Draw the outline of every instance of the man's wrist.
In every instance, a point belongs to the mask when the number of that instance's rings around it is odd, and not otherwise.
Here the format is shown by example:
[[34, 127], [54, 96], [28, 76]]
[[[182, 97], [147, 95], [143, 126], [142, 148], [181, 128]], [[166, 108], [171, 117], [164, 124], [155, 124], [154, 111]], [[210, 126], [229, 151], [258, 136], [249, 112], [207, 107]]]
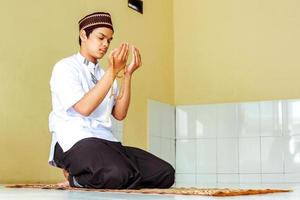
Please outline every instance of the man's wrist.
[[132, 74], [128, 73], [129, 72], [124, 72], [124, 76], [127, 78], [131, 78]]
[[114, 80], [116, 78], [117, 74], [117, 72], [112, 68], [114, 67], [108, 67], [107, 71], [110, 75], [111, 73], [111, 75], [113, 78]]

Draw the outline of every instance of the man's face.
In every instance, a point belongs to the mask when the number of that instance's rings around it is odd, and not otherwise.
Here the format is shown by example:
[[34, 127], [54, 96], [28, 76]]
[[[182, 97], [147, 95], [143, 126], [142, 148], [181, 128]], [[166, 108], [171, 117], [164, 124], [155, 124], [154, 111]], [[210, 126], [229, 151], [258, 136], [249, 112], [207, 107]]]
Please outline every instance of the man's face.
[[84, 41], [82, 45], [85, 45], [87, 52], [89, 55], [97, 59], [99, 59], [103, 57], [106, 53], [109, 47], [111, 40], [112, 40], [113, 32], [111, 29], [104, 27], [101, 27], [94, 29], [87, 39]]

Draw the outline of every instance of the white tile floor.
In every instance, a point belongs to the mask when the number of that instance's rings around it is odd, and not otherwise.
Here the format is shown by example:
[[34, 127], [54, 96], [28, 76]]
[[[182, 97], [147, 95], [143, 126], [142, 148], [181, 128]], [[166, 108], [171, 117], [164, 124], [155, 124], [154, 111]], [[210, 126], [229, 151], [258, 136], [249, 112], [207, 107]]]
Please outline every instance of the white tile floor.
[[41, 199], [46, 200], [95, 200], [133, 200], [173, 200], [207, 200], [216, 199], [221, 200], [225, 199], [246, 200], [296, 200], [300, 199], [300, 184], [273, 184], [271, 185], [231, 185], [221, 185], [217, 187], [229, 187], [252, 188], [277, 188], [292, 189], [295, 191], [287, 193], [281, 193], [261, 195], [242, 196], [236, 197], [216, 197], [194, 196], [168, 195], [150, 195], [134, 194], [112, 193], [87, 192], [73, 191], [46, 190], [34, 189], [10, 189], [0, 185], [0, 200], [37, 200]]

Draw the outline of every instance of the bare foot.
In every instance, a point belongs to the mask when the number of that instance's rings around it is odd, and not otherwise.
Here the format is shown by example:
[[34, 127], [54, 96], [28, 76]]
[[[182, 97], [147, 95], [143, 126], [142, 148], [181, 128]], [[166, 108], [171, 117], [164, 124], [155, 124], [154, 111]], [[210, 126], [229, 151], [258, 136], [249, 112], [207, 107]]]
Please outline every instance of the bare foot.
[[69, 183], [68, 179], [69, 175], [69, 173], [64, 169], [63, 168], [63, 173], [66, 180], [62, 182], [56, 184], [61, 187], [66, 187], [70, 186]]
[[62, 187], [69, 187], [70, 186], [68, 181], [64, 181], [64, 182], [57, 183], [57, 186]]
[[68, 180], [69, 175], [68, 171], [67, 171], [64, 169], [63, 168], [63, 173], [66, 180]]

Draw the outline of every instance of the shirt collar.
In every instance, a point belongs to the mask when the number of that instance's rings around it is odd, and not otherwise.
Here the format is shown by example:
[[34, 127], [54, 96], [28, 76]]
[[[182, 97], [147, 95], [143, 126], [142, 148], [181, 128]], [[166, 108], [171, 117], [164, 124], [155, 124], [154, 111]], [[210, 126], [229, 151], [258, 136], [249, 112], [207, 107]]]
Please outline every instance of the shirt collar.
[[78, 52], [76, 56], [83, 65], [87, 66], [87, 67], [89, 71], [93, 71], [99, 67], [99, 63], [98, 62], [95, 64], [92, 62], [91, 62], [83, 56], [82, 56], [80, 52]]

